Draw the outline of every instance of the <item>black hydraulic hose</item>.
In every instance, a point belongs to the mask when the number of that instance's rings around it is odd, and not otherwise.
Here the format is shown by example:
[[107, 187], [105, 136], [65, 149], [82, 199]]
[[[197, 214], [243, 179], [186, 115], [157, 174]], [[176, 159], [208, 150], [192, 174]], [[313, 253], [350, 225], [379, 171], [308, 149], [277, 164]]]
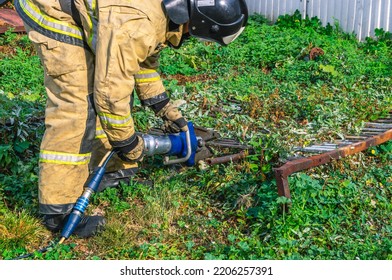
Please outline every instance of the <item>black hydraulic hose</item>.
[[59, 244], [58, 241], [54, 242], [53, 240], [50, 245], [41, 249], [39, 249], [32, 253], [28, 253], [17, 257], [12, 259], [13, 260], [18, 260], [27, 258], [32, 256], [37, 253], [44, 253], [48, 251], [50, 249], [55, 247], [55, 246]]

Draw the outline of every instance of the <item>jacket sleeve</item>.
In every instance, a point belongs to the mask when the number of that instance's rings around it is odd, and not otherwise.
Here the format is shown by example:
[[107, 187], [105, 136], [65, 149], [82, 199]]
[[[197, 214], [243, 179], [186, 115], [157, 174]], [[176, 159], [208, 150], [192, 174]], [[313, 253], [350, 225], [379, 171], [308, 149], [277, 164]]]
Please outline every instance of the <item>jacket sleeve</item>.
[[[135, 139], [135, 132], [133, 119], [131, 115], [130, 102], [135, 83], [134, 75], [141, 71], [140, 64], [146, 60], [154, 51], [156, 45], [155, 30], [147, 17], [141, 17], [140, 14], [130, 15], [126, 18], [122, 15], [114, 16], [108, 12], [108, 16], [100, 19], [96, 52], [95, 82], [94, 87], [95, 102], [97, 113], [100, 119], [102, 127], [108, 137], [109, 141], [113, 147], [122, 147], [130, 145]], [[122, 18], [123, 22], [110, 22], [111, 18], [118, 20]], [[105, 15], [101, 12], [100, 16]]]
[[141, 65], [140, 71], [135, 75], [135, 88], [142, 105], [144, 106], [151, 107], [163, 101], [168, 101], [169, 97], [166, 92], [159, 73], [157, 70], [159, 66], [159, 52], [147, 58]]

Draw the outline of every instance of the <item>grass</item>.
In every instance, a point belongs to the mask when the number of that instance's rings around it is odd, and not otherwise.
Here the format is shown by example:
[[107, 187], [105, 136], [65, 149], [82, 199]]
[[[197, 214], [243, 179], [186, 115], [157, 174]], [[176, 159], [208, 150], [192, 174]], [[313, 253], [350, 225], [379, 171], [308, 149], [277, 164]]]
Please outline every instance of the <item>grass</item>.
[[[292, 198], [291, 214], [280, 213], [281, 205], [287, 201], [278, 196], [272, 170], [293, 153], [291, 148], [343, 137], [360, 130], [364, 122], [382, 117], [392, 110], [392, 45], [389, 33], [378, 31], [377, 38], [358, 43], [353, 35], [341, 32], [338, 26], [322, 27], [317, 19], [298, 19], [297, 15], [281, 17], [275, 25], [258, 16], [253, 16], [245, 32], [232, 44], [225, 48], [192, 40], [179, 50], [165, 49], [161, 58], [161, 71], [173, 100], [185, 101], [180, 107], [188, 119], [199, 125], [216, 129], [224, 136], [237, 138], [255, 148], [256, 154], [239, 163], [213, 166], [206, 169], [166, 167], [157, 159], [146, 159], [137, 178], [152, 180], [153, 187], [136, 181], [115, 189], [108, 189], [94, 196], [87, 211], [104, 213], [108, 221], [107, 229], [91, 239], [79, 239], [73, 236], [63, 244], [44, 253], [34, 253], [33, 259], [281, 259], [392, 259], [391, 222], [389, 218], [392, 208], [392, 141], [358, 154], [317, 168], [292, 175], [289, 179]], [[7, 33], [0, 38], [1, 45], [9, 51], [0, 59], [0, 133], [2, 141], [0, 147], [0, 259], [10, 259], [45, 246], [58, 237], [50, 233], [41, 225], [37, 209], [37, 155], [43, 131], [43, 110], [45, 99], [42, 70], [38, 59], [26, 38]], [[136, 99], [135, 122], [141, 132], [160, 124], [150, 111], [144, 110]], [[321, 48], [325, 53], [312, 60], [307, 56], [313, 47]]]

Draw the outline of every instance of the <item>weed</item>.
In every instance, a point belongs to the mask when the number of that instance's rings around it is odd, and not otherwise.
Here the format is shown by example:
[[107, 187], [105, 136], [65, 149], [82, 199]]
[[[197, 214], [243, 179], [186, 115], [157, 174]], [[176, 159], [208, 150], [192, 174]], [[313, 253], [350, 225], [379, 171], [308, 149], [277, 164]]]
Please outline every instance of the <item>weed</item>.
[[[390, 217], [392, 193], [391, 142], [372, 148], [365, 152], [309, 171], [292, 175], [289, 182], [292, 187], [291, 215], [282, 215], [281, 206], [289, 201], [277, 194], [272, 168], [286, 160], [293, 146], [304, 146], [316, 142], [327, 141], [360, 131], [364, 121], [385, 117], [392, 110], [391, 85], [391, 47], [389, 34], [379, 30], [376, 37], [359, 44], [352, 34], [343, 34], [338, 24], [322, 26], [317, 18], [302, 18], [297, 14], [280, 17], [276, 25], [259, 16], [252, 16], [243, 34], [225, 49], [215, 44], [189, 40], [181, 50], [165, 49], [162, 54], [160, 71], [167, 78], [164, 82], [172, 99], [181, 102], [181, 109], [187, 118], [197, 124], [218, 130], [224, 137], [234, 137], [254, 147], [255, 152], [240, 163], [214, 166], [205, 169], [168, 167], [163, 165], [158, 157], [145, 159], [135, 181], [94, 195], [89, 210], [103, 212], [109, 221], [106, 230], [84, 242], [72, 236], [66, 244], [54, 248], [44, 254], [34, 254], [36, 259], [392, 259], [390, 235], [392, 230]], [[43, 131], [43, 109], [45, 97], [42, 81], [43, 72], [38, 58], [25, 40], [8, 33], [0, 39], [4, 46], [12, 46], [12, 51], [2, 55], [0, 62], [0, 169], [0, 210], [3, 259], [9, 259], [41, 246], [37, 240], [47, 233], [37, 222], [37, 155]], [[149, 111], [144, 111], [136, 97], [133, 111], [137, 128], [142, 131], [161, 124]], [[142, 179], [150, 180], [153, 185], [140, 183]], [[312, 52], [315, 48], [320, 51], [317, 58]]]
[[23, 210], [20, 212], [11, 212], [3, 209], [0, 213], [0, 250], [4, 259], [16, 257], [15, 253], [16, 254], [21, 254], [26, 252], [21, 249], [23, 248], [27, 248], [31, 250], [34, 246], [38, 246], [39, 242], [40, 242], [42, 237], [44, 237], [44, 233], [41, 228], [37, 219], [31, 217], [27, 212]]

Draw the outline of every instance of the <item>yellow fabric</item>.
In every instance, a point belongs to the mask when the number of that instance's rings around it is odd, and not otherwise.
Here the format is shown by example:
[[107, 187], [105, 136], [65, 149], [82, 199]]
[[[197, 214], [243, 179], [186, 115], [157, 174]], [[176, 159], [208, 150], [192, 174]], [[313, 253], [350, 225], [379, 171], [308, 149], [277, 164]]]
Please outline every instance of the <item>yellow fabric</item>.
[[92, 143], [95, 131], [86, 131], [86, 125], [89, 110], [88, 95], [93, 91], [93, 65], [94, 57], [83, 48], [58, 42], [26, 27], [29, 37], [34, 44], [40, 57], [45, 70], [45, 85], [48, 97], [45, 115], [46, 130], [41, 145], [39, 184], [39, 201], [41, 205], [65, 205], [74, 203], [82, 193], [84, 184], [89, 174], [88, 165], [92, 149]]
[[[91, 50], [50, 39], [25, 25], [27, 31], [36, 48], [45, 70], [45, 85], [48, 97], [45, 120], [46, 130], [41, 144], [42, 156], [40, 161], [39, 194], [40, 209], [41, 213], [51, 214], [55, 211], [66, 212], [81, 194], [89, 173], [100, 161], [104, 153], [111, 148], [109, 142], [121, 142], [131, 138], [135, 132], [133, 120], [130, 111], [130, 97], [135, 85], [135, 76], [139, 71], [156, 70], [158, 66], [159, 51], [165, 46], [168, 39], [174, 45], [181, 39], [182, 26], [175, 32], [168, 32], [168, 19], [162, 9], [161, 0], [140, 1], [136, 0], [98, 0], [74, 0], [82, 18], [84, 36], [92, 48]], [[62, 11], [57, 0], [28, 0], [36, 6], [44, 19], [48, 18], [76, 26], [71, 17]], [[154, 80], [140, 80], [137, 89], [140, 98], [145, 99], [159, 95], [165, 91], [161, 79]], [[91, 121], [98, 121], [88, 100], [93, 92], [95, 108], [100, 120], [97, 131], [103, 132], [96, 136], [95, 125], [91, 125]], [[112, 171], [136, 166], [121, 162], [116, 158], [107, 170]], [[82, 158], [91, 154], [91, 160]], [[95, 21], [99, 18], [99, 24]]]
[[136, 87], [136, 91], [140, 100], [144, 100], [149, 99], [158, 95], [162, 94], [165, 90], [163, 83], [158, 72], [154, 69], [149, 69], [141, 67], [139, 72], [135, 76]]
[[75, 24], [73, 21], [71, 16], [65, 13], [61, 10], [61, 8], [60, 4], [58, 0], [27, 0], [32, 3], [40, 10], [41, 14], [52, 19], [71, 24]]
[[[155, 48], [158, 43], [156, 35], [156, 28], [145, 14], [138, 10], [127, 6], [108, 6], [110, 7], [100, 8], [99, 13], [100, 22], [99, 25], [96, 55], [95, 90], [95, 102], [97, 111], [100, 116], [104, 114], [114, 114], [120, 118], [125, 118], [130, 115], [130, 96], [134, 87], [134, 76], [140, 69], [139, 64], [147, 59], [148, 56], [154, 53]], [[119, 126], [115, 126], [111, 123], [102, 121], [102, 126], [110, 141], [123, 141], [130, 138], [134, 133], [133, 122]], [[165, 18], [162, 11], [162, 20], [166, 19]]]
[[41, 28], [57, 33], [75, 38], [76, 39], [82, 41], [82, 31], [80, 27], [76, 26], [72, 19], [70, 15], [65, 14], [60, 11], [60, 6], [58, 1], [44, 1], [49, 2], [52, 6], [52, 9], [48, 9], [47, 3], [43, 3], [47, 5], [42, 5], [41, 1], [21, 0], [17, 0], [15, 4], [19, 4], [21, 8], [21, 12], [31, 19], [30, 20], [36, 24]]
[[[91, 159], [89, 164], [90, 170], [92, 170], [99, 165], [101, 160], [105, 155], [112, 148], [105, 133], [104, 132], [101, 126], [99, 119], [97, 119], [96, 128], [96, 133], [95, 138], [93, 142], [93, 152], [94, 156]], [[109, 162], [106, 169], [107, 172], [112, 172], [123, 169], [137, 168], [139, 164], [135, 163], [130, 163], [122, 161], [117, 155], [114, 155], [112, 159]]]

